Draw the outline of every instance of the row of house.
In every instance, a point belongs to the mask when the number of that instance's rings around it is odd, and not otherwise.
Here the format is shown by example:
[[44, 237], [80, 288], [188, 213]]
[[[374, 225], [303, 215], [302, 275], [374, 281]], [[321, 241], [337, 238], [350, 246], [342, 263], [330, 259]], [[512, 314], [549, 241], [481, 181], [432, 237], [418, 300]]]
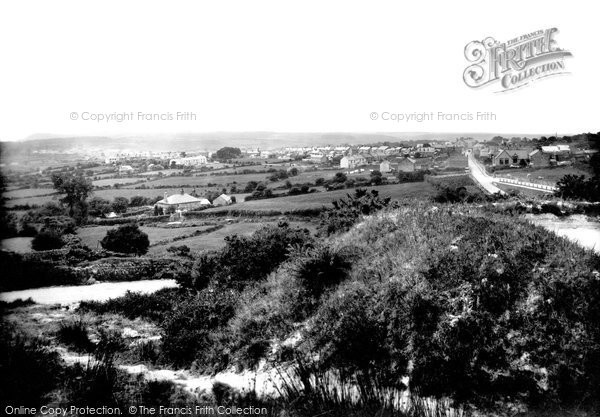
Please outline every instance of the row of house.
[[569, 145], [556, 145], [554, 146], [543, 146], [539, 149], [524, 148], [520, 149], [513, 149], [509, 148], [499, 149], [491, 156], [493, 166], [526, 166], [530, 165], [536, 167], [545, 167], [554, 164], [566, 163], [572, 159], [572, 153]]

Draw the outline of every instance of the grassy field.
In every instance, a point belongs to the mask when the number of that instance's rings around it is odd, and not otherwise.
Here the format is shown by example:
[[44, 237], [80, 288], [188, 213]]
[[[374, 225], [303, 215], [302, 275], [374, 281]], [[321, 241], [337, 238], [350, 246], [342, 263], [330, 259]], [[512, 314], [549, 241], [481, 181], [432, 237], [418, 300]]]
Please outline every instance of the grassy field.
[[115, 184], [119, 184], [121, 185], [126, 184], [130, 184], [135, 183], [143, 179], [138, 177], [128, 177], [124, 178], [112, 178], [96, 180], [91, 183], [97, 187], [102, 187], [111, 186]]
[[5, 239], [0, 242], [0, 248], [3, 250], [20, 253], [28, 253], [32, 251], [31, 244], [33, 237], [15, 237], [13, 238]]
[[577, 168], [569, 166], [557, 167], [537, 169], [524, 169], [504, 170], [496, 172], [496, 176], [517, 179], [524, 181], [546, 185], [555, 185], [559, 179], [566, 175], [580, 175], [589, 176], [589, 173]]
[[[196, 187], [196, 188], [208, 186], [209, 183], [214, 184], [218, 184], [219, 187], [227, 187], [235, 182], [239, 185], [248, 183], [250, 181], [257, 181], [255, 182], [265, 181], [269, 174], [263, 173], [258, 173], [254, 174], [248, 174], [244, 175], [238, 174], [214, 176], [216, 175], [198, 176], [182, 176], [162, 178], [161, 179], [149, 181], [144, 184], [148, 187], [178, 186], [183, 185], [190, 188]], [[141, 184], [126, 186], [129, 188], [134, 188], [140, 186]]]
[[[256, 200], [238, 203], [232, 206], [207, 209], [206, 212], [211, 213], [227, 211], [231, 209], [252, 211], [271, 210], [289, 211], [297, 209], [304, 209], [319, 208], [330, 205], [334, 201], [353, 193], [355, 189], [346, 189], [336, 191], [307, 194], [302, 195], [260, 200]], [[389, 196], [393, 199], [399, 200], [405, 198], [427, 198], [433, 196], [436, 191], [434, 187], [428, 183], [424, 182], [419, 182], [372, 187], [379, 192], [381, 196]]]
[[22, 189], [6, 191], [3, 193], [3, 197], [11, 199], [20, 199], [55, 193], [55, 190], [52, 188], [31, 188], [27, 189]]
[[[180, 240], [168, 244], [151, 247], [148, 253], [154, 255], [163, 255], [167, 253], [167, 248], [174, 245], [186, 245], [194, 252], [219, 249], [225, 245], [225, 237], [233, 234], [248, 236], [264, 226], [269, 224], [274, 225], [278, 223], [274, 221], [246, 222], [233, 223], [211, 233]], [[290, 222], [290, 226], [295, 227], [307, 228], [314, 233], [316, 229], [315, 225], [305, 222]]]
[[[157, 242], [168, 239], [172, 239], [179, 236], [192, 234], [198, 230], [205, 230], [212, 226], [196, 226], [172, 228], [154, 227], [142, 226], [139, 228], [144, 232], [148, 234], [151, 245]], [[93, 249], [98, 248], [98, 243], [106, 234], [108, 230], [117, 228], [117, 226], [95, 226], [77, 229], [77, 234], [82, 240], [84, 244]]]
[[[98, 190], [94, 191], [91, 197], [100, 197], [111, 201], [116, 197], [124, 197], [129, 199], [134, 196], [141, 196], [151, 198], [159, 197], [163, 199], [165, 192], [169, 195], [181, 192], [180, 188], [174, 187], [173, 188], [155, 189], [150, 188], [144, 189], [136, 189], [126, 188], [102, 190]], [[6, 201], [6, 206], [10, 207], [27, 204], [40, 206], [51, 201], [58, 201], [59, 195], [50, 195], [48, 196], [35, 196], [9, 200]], [[201, 197], [207, 191], [221, 191], [221, 187], [213, 187], [209, 188], [201, 187], [197, 187], [196, 190]], [[230, 195], [236, 196], [237, 201], [243, 201], [245, 197], [249, 193], [235, 193]], [[188, 193], [192, 191], [192, 187], [183, 189]], [[53, 190], [47, 189], [50, 193]]]

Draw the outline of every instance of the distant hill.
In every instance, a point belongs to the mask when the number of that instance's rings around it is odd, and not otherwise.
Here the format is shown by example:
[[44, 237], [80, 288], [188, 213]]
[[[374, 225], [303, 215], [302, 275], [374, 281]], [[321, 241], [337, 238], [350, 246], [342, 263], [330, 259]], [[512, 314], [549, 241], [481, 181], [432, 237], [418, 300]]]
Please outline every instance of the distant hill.
[[[272, 148], [346, 144], [351, 145], [383, 142], [408, 141], [450, 140], [459, 137], [470, 137], [482, 140], [487, 140], [497, 135], [497, 133], [468, 133], [400, 132], [375, 132], [371, 133], [337, 132], [330, 133], [316, 132], [215, 132], [211, 133], [183, 133], [154, 135], [102, 136], [86, 136], [64, 137], [48, 134], [39, 134], [33, 135], [22, 141], [10, 142], [2, 142], [3, 151], [7, 154], [25, 154], [34, 151], [52, 151], [56, 152], [79, 151], [135, 150], [164, 151], [168, 150], [177, 151], [202, 150], [214, 151], [224, 146], [267, 149]], [[520, 134], [503, 134], [504, 137], [523, 136], [533, 136]]]

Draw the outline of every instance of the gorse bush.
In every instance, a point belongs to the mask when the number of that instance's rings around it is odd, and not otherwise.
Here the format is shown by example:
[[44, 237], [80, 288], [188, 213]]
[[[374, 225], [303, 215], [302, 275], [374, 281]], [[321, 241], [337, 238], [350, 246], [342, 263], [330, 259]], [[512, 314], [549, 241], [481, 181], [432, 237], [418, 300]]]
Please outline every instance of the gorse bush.
[[87, 325], [80, 317], [79, 319], [70, 321], [64, 321], [59, 324], [59, 328], [56, 333], [57, 339], [62, 343], [78, 351], [88, 352], [95, 348], [88, 335]]
[[199, 289], [205, 288], [211, 281], [220, 285], [238, 288], [242, 288], [249, 283], [262, 280], [289, 256], [290, 247], [310, 244], [312, 239], [308, 230], [291, 228], [284, 222], [276, 226], [266, 226], [258, 230], [250, 237], [234, 235], [225, 238], [225, 247], [216, 253], [201, 255], [195, 264], [190, 278], [180, 278], [179, 282], [183, 287]]
[[353, 195], [348, 194], [347, 198], [341, 199], [333, 202], [333, 208], [323, 212], [321, 216], [319, 231], [322, 234], [327, 236], [340, 231], [346, 231], [351, 227], [359, 220], [361, 216], [369, 215], [388, 207], [393, 207], [397, 206], [397, 202], [392, 202], [390, 197], [380, 198], [377, 190], [356, 189]]
[[163, 345], [159, 361], [212, 372], [234, 364], [252, 368], [267, 360], [296, 374], [292, 390], [300, 401], [339, 405], [348, 400], [363, 405], [389, 406], [405, 387], [402, 377], [408, 377], [411, 393], [426, 397], [447, 398], [459, 404], [489, 407], [508, 402], [530, 404], [587, 404], [600, 397], [600, 301], [599, 256], [549, 232], [518, 219], [464, 205], [436, 207], [416, 204], [385, 210], [391, 204], [370, 193], [358, 195], [337, 206], [342, 213], [335, 230], [341, 231], [317, 242], [304, 231], [284, 225], [264, 228], [252, 236], [229, 238], [224, 249], [198, 258], [193, 274], [182, 279], [181, 299], [161, 302], [155, 320], [161, 324]]
[[29, 407], [38, 407], [48, 402], [50, 393], [58, 384], [61, 371], [60, 359], [58, 354], [49, 349], [39, 340], [29, 338], [17, 332], [2, 321], [0, 325], [0, 375], [0, 407], [4, 410], [7, 405], [25, 404]]
[[230, 324], [233, 350], [252, 364], [269, 357], [274, 340], [284, 341], [299, 331], [296, 342], [281, 350], [288, 358], [301, 358], [306, 381], [332, 371], [343, 380], [359, 383], [365, 399], [383, 390], [402, 387], [400, 377], [409, 376], [412, 391], [424, 396], [446, 396], [461, 402], [489, 406], [498, 401], [515, 400], [535, 404], [541, 401], [575, 402], [596, 399], [600, 370], [596, 361], [600, 352], [600, 283], [597, 272], [600, 262], [597, 256], [530, 224], [513, 219], [452, 212], [457, 208], [429, 210], [422, 207], [408, 207], [370, 217], [347, 233], [322, 244], [340, 254], [346, 247], [349, 258], [333, 264], [331, 255], [320, 249], [321, 259], [309, 250], [297, 251], [264, 283], [243, 297]]
[[149, 246], [149, 240], [148, 235], [140, 230], [137, 224], [125, 224], [115, 229], [109, 230], [100, 243], [104, 249], [116, 252], [128, 253], [140, 255], [147, 253]]
[[162, 352], [166, 361], [176, 366], [190, 366], [193, 362], [198, 367], [202, 369], [214, 367], [221, 369], [227, 366], [229, 362], [227, 352], [222, 349], [221, 331], [233, 315], [235, 302], [239, 294], [231, 290], [217, 291], [213, 288], [208, 288], [198, 293], [184, 299], [173, 306], [173, 310], [167, 315], [161, 325], [163, 333], [162, 337], [163, 343]]
[[186, 291], [175, 288], [162, 289], [150, 294], [145, 294], [133, 292], [127, 292], [124, 296], [110, 299], [104, 302], [90, 301], [82, 301], [77, 309], [82, 312], [90, 311], [99, 314], [108, 314], [106, 313], [120, 314], [130, 319], [141, 318], [145, 318], [157, 322], [161, 322], [167, 312], [171, 311], [177, 303], [183, 299], [186, 295]]
[[33, 249], [37, 251], [47, 250], [58, 249], [64, 246], [64, 243], [62, 239], [62, 235], [59, 231], [51, 229], [43, 229], [34, 237], [31, 244]]

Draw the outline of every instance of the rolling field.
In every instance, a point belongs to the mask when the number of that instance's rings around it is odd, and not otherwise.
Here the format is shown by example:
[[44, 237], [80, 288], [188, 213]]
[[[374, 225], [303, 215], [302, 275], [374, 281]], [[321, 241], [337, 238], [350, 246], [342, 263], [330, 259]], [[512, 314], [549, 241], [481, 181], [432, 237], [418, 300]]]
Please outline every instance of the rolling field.
[[[134, 196], [141, 196], [151, 198], [159, 197], [163, 199], [165, 191], [169, 196], [180, 192], [180, 188], [154, 189], [149, 188], [145, 189], [134, 189], [126, 188], [102, 190], [97, 190], [93, 192], [90, 197], [100, 197], [111, 201], [116, 197], [124, 197], [129, 199]], [[59, 195], [50, 195], [48, 196], [36, 196], [14, 199], [6, 201], [6, 206], [10, 207], [27, 204], [40, 206], [48, 202], [58, 200]], [[199, 187], [196, 190], [199, 196], [203, 196], [204, 192], [209, 191], [220, 191], [220, 187], [207, 188]], [[236, 196], [237, 201], [242, 201], [249, 193], [235, 193], [230, 195]], [[193, 189], [185, 187], [184, 191], [189, 193]], [[50, 188], [46, 191], [52, 191]], [[22, 192], [27, 190], [18, 190]]]
[[[244, 174], [221, 175], [217, 176], [213, 175], [201, 176], [185, 176], [170, 177], [149, 181], [144, 184], [148, 187], [157, 187], [172, 186], [176, 187], [182, 185], [190, 188], [190, 191], [194, 187], [207, 187], [209, 183], [214, 184], [219, 184], [218, 187], [226, 187], [236, 181], [238, 185], [244, 184], [244, 185], [250, 181], [257, 181], [255, 182], [265, 181], [269, 174], [261, 173], [257, 173], [255, 174]], [[131, 189], [141, 185], [141, 184], [132, 185], [126, 187]]]
[[[330, 205], [333, 201], [347, 196], [345, 195], [354, 193], [354, 189], [346, 189], [328, 192], [322, 192], [293, 196], [243, 202], [238, 203], [232, 206], [211, 208], [204, 211], [210, 213], [226, 212], [231, 209], [236, 210], [242, 210], [255, 211], [268, 210], [291, 211], [297, 209], [306, 209], [319, 208]], [[412, 183], [398, 184], [375, 187], [369, 187], [378, 191], [381, 197], [389, 196], [393, 199], [399, 200], [405, 198], [427, 198], [434, 195], [436, 191], [434, 187], [428, 183], [424, 182]]]
[[[151, 245], [159, 241], [168, 239], [172, 239], [179, 236], [192, 234], [198, 230], [205, 230], [213, 226], [196, 226], [186, 227], [168, 228], [141, 226], [140, 229], [148, 235]], [[119, 226], [95, 226], [93, 227], [85, 227], [77, 230], [77, 235], [82, 239], [82, 243], [93, 249], [94, 249], [98, 246], [98, 242], [103, 239], [109, 229], [115, 229]]]
[[[209, 250], [215, 250], [221, 248], [225, 245], [225, 237], [233, 234], [248, 236], [264, 226], [269, 224], [276, 225], [277, 221], [266, 222], [245, 222], [235, 223], [227, 225], [223, 228], [207, 234], [180, 240], [172, 243], [156, 246], [150, 248], [148, 253], [152, 255], [162, 255], [167, 253], [167, 248], [174, 245], [186, 245], [194, 252]], [[300, 222], [290, 222], [290, 227], [295, 227], [308, 228], [313, 234], [317, 227], [310, 223]]]
[[56, 192], [53, 188], [31, 188], [27, 189], [22, 189], [5, 191], [3, 194], [3, 197], [11, 199], [21, 199], [30, 197], [41, 196], [52, 194]]
[[591, 175], [587, 172], [573, 167], [567, 166], [563, 167], [544, 168], [532, 170], [528, 169], [503, 170], [496, 173], [496, 176], [517, 179], [524, 181], [547, 185], [555, 185], [564, 175], [583, 175], [587, 177]]
[[96, 180], [91, 183], [97, 187], [102, 187], [111, 186], [114, 184], [119, 184], [121, 185], [126, 184], [130, 184], [138, 182], [145, 178], [133, 177], [128, 177], [124, 178], [112, 178]]

